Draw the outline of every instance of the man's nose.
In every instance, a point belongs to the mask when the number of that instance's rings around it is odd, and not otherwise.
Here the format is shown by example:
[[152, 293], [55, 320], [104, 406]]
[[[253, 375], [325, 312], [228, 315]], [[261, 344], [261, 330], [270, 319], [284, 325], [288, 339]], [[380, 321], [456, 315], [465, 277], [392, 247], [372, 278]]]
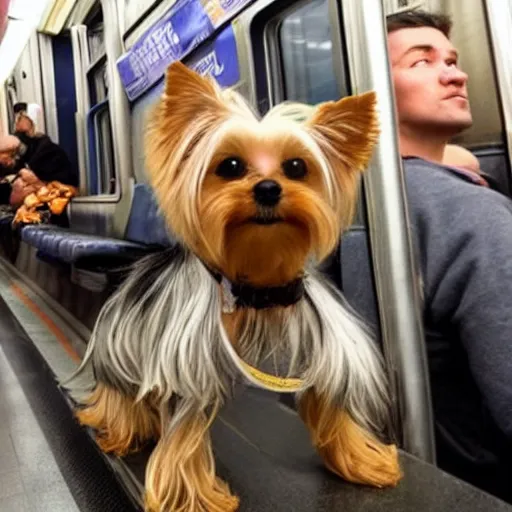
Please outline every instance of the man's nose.
[[462, 86], [466, 84], [468, 80], [468, 75], [457, 67], [445, 65], [441, 71], [440, 80], [443, 85], [455, 84], [459, 86]]

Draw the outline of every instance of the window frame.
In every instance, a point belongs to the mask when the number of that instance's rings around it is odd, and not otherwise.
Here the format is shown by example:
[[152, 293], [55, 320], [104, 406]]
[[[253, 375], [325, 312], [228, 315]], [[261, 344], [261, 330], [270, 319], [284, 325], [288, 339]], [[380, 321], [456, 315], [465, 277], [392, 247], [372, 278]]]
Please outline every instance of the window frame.
[[[86, 140], [86, 195], [79, 196], [73, 200], [77, 203], [96, 203], [100, 202], [119, 203], [121, 193], [118, 175], [119, 171], [116, 167], [112, 119], [111, 111], [112, 107], [107, 89], [101, 94], [103, 87], [103, 73], [106, 73], [108, 79], [108, 68], [109, 62], [106, 45], [106, 31], [110, 29], [106, 25], [101, 0], [96, 0], [82, 22], [86, 29], [87, 54], [88, 58], [85, 69], [85, 94], [88, 104], [88, 109], [84, 117]], [[92, 27], [100, 23], [103, 27], [103, 41], [101, 47], [95, 52], [91, 51], [90, 37], [89, 33]], [[102, 125], [106, 115], [109, 119], [110, 127], [110, 139], [106, 142], [101, 134]], [[88, 126], [87, 118], [92, 112], [93, 116], [92, 126]], [[108, 182], [113, 180], [114, 186], [103, 187]], [[93, 182], [96, 182], [96, 190], [91, 190]], [[91, 155], [91, 144], [96, 148]]]

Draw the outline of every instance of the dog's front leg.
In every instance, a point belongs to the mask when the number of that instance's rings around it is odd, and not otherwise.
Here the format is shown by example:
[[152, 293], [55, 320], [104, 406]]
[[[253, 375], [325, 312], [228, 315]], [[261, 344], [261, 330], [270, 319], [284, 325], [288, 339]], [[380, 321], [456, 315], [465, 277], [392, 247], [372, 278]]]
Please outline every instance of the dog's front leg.
[[80, 424], [93, 428], [97, 433], [96, 440], [101, 449], [107, 453], [113, 453], [119, 456], [124, 456], [132, 452], [137, 451], [148, 441], [158, 439], [160, 432], [160, 423], [157, 411], [151, 404], [150, 396], [136, 402], [135, 398], [104, 384], [98, 383], [95, 389], [82, 406], [76, 412], [76, 416]]
[[186, 411], [179, 403], [170, 417], [162, 435], [150, 458], [146, 472], [146, 485], [145, 508], [146, 512], [231, 512], [238, 509], [239, 499], [230, 493], [228, 485], [216, 476], [214, 460], [209, 432], [212, 417], [199, 410], [188, 407]]
[[328, 469], [350, 482], [380, 487], [395, 486], [401, 477], [396, 446], [383, 444], [372, 435], [354, 422], [347, 412], [338, 408], [324, 397], [318, 395], [314, 390], [310, 389], [300, 398], [299, 412], [310, 432], [312, 440]]

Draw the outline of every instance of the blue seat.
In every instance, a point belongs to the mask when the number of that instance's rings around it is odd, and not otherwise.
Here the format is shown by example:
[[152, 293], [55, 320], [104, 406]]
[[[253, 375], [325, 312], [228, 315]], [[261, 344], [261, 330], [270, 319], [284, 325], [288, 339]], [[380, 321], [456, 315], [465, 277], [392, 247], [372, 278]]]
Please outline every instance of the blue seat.
[[380, 326], [377, 299], [373, 282], [373, 271], [371, 265], [371, 256], [368, 241], [368, 232], [364, 226], [353, 226], [343, 235], [339, 249], [339, 261], [341, 268], [340, 282], [338, 284], [348, 302], [357, 312], [380, 340]]
[[66, 229], [53, 229], [41, 230], [34, 226], [27, 226], [22, 231], [22, 240], [27, 243], [35, 247], [44, 254], [51, 256], [65, 263], [73, 263], [82, 258], [93, 256], [108, 256], [117, 255], [130, 250], [137, 250], [141, 251], [146, 248], [140, 244], [118, 239], [98, 237], [91, 235], [71, 232]]
[[50, 225], [32, 225], [24, 227], [21, 233], [22, 241], [38, 249], [38, 254], [47, 260], [58, 261], [67, 264], [79, 264], [87, 266], [87, 262], [103, 267], [111, 265], [116, 266], [121, 264], [126, 260], [132, 260], [140, 257], [156, 248], [168, 246], [172, 243], [171, 239], [167, 231], [165, 223], [158, 210], [158, 206], [149, 186], [144, 184], [137, 184], [134, 188], [132, 205], [124, 240], [74, 232], [68, 229]]

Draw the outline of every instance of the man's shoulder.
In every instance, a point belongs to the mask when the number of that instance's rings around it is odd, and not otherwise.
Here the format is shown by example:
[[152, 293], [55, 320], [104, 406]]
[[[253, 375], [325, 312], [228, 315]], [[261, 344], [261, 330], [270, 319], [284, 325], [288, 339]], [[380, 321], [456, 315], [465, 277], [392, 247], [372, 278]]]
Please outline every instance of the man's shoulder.
[[408, 205], [413, 231], [423, 243], [435, 244], [435, 247], [443, 246], [445, 251], [458, 246], [462, 240], [479, 240], [479, 250], [498, 245], [506, 245], [507, 258], [512, 248], [512, 201], [507, 197], [488, 188], [471, 183], [457, 176], [441, 166], [425, 161], [405, 161], [404, 166]]
[[458, 209], [466, 206], [473, 210], [506, 211], [512, 214], [512, 201], [507, 197], [486, 187], [477, 184], [470, 179], [445, 166], [417, 158], [412, 159], [404, 159], [403, 164], [407, 191], [410, 203], [426, 207], [430, 209], [436, 206], [441, 206], [445, 209]]
[[[475, 184], [470, 180], [464, 178], [462, 174], [455, 172], [454, 169], [444, 165], [417, 158], [404, 158], [402, 162], [407, 181], [422, 182], [429, 184], [434, 188], [440, 186], [459, 185], [462, 183], [468, 183]], [[468, 170], [466, 174], [470, 174]]]

